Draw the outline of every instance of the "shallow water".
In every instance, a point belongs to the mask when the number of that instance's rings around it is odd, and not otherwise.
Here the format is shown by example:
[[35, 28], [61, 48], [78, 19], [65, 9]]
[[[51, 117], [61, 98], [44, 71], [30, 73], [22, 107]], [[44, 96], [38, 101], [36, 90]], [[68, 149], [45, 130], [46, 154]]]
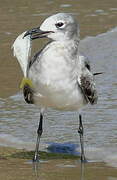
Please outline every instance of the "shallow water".
[[[70, 1], [72, 0], [64, 1], [51, 0], [39, 1], [22, 1], [14, 0], [11, 2], [7, 0], [0, 2], [0, 18], [1, 22], [0, 35], [1, 48], [0, 55], [0, 81], [1, 85], [0, 92], [0, 144], [3, 145], [13, 146], [19, 148], [34, 149], [36, 134], [36, 130], [39, 117], [39, 111], [35, 106], [26, 104], [23, 99], [22, 94], [19, 90], [19, 84], [23, 75], [16, 60], [12, 55], [11, 46], [17, 35], [26, 30], [36, 26], [42, 22], [48, 15], [58, 12], [69, 12], [75, 15], [79, 19], [81, 32], [81, 38], [80, 51], [89, 57], [94, 72], [100, 71], [105, 73], [97, 77], [96, 78], [97, 85], [99, 96], [99, 100], [97, 105], [93, 106], [89, 106], [82, 110], [85, 133], [85, 143], [86, 155], [90, 160], [105, 162], [110, 166], [117, 167], [117, 155], [116, 151], [117, 147], [117, 91], [117, 83], [116, 79], [117, 75], [117, 49], [116, 51], [117, 43], [117, 28], [110, 32], [106, 32], [116, 27], [117, 3], [115, 0], [104, 0], [100, 2], [98, 0], [80, 1]], [[78, 125], [78, 114], [71, 112], [60, 112], [49, 110], [45, 113], [44, 122], [44, 130], [41, 142], [41, 150], [46, 147], [48, 142], [68, 142], [79, 143], [79, 138], [77, 133]], [[41, 47], [43, 41], [37, 41], [35, 47], [36, 48]], [[86, 37], [88, 36], [95, 36], [93, 37]], [[105, 32], [108, 33], [101, 34]]]
[[116, 169], [110, 167], [106, 167], [103, 163], [94, 163], [86, 164], [81, 168], [80, 164], [77, 163], [77, 161], [67, 160], [61, 161], [63, 160], [53, 160], [45, 162], [40, 163], [38, 167], [34, 168], [34, 167], [30, 162], [22, 160], [13, 159], [8, 161], [7, 160], [3, 161], [2, 159], [0, 162], [0, 176], [2, 180], [22, 180], [26, 179], [31, 180], [70, 180], [72, 179], [77, 180], [116, 180]]

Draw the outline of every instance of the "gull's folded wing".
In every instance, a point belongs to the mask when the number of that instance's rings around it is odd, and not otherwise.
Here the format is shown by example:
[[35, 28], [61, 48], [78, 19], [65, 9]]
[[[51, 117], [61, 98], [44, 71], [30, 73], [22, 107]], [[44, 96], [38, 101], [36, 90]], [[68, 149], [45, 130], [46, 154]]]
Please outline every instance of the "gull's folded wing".
[[94, 77], [90, 70], [90, 65], [88, 61], [86, 60], [88, 59], [82, 58], [80, 60], [80, 64], [82, 64], [81, 67], [81, 71], [78, 78], [78, 83], [84, 95], [84, 96], [86, 99], [90, 104], [94, 104], [97, 103], [97, 99], [98, 99], [97, 93], [94, 80]]

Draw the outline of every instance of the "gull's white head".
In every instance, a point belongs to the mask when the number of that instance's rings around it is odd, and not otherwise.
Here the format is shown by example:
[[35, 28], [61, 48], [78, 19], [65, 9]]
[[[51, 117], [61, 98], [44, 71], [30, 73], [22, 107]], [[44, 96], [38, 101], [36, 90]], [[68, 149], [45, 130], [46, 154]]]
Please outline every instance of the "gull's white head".
[[59, 41], [75, 39], [79, 39], [79, 26], [77, 22], [73, 16], [67, 13], [60, 13], [53, 15], [49, 17], [42, 23], [40, 27], [32, 29], [33, 30], [26, 31], [28, 32], [24, 35], [26, 36], [30, 34], [32, 39], [40, 38], [45, 37], [51, 38], [52, 40]]
[[65, 13], [60, 13], [53, 15], [49, 17], [44, 21], [40, 27], [41, 30], [44, 31], [52, 31], [53, 33], [48, 34], [48, 37], [54, 40], [57, 40], [70, 39], [74, 38], [75, 37], [73, 36], [78, 37], [79, 31], [78, 33], [79, 29], [79, 28], [77, 23], [74, 18], [74, 17], [69, 14]]

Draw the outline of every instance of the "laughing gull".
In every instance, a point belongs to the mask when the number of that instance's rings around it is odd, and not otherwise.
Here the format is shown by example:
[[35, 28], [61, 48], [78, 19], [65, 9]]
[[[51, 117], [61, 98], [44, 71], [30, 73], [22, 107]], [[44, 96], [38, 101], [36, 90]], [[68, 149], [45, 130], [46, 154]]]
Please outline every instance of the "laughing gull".
[[[39, 153], [39, 146], [40, 138], [42, 134], [43, 117], [44, 109], [49, 107], [56, 110], [65, 111], [79, 111], [84, 105], [89, 104], [94, 105], [97, 101], [97, 92], [95, 87], [94, 76], [90, 69], [90, 65], [86, 57], [79, 55], [79, 26], [77, 22], [73, 16], [67, 13], [59, 13], [49, 17], [42, 23], [40, 27], [34, 28], [24, 33], [23, 39], [29, 36], [31, 40], [45, 37], [50, 39], [50, 40], [41, 51], [37, 52], [34, 57], [28, 60], [27, 70], [27, 74], [26, 76], [28, 80], [23, 83], [23, 88], [24, 98], [27, 103], [39, 105], [41, 107], [40, 118], [39, 124], [37, 132], [37, 140], [35, 152], [34, 156], [33, 161], [37, 161], [39, 158], [38, 151]], [[80, 134], [81, 154], [81, 161], [85, 162], [86, 160], [84, 152], [83, 133], [83, 128], [81, 114], [79, 116], [79, 126], [78, 133]]]

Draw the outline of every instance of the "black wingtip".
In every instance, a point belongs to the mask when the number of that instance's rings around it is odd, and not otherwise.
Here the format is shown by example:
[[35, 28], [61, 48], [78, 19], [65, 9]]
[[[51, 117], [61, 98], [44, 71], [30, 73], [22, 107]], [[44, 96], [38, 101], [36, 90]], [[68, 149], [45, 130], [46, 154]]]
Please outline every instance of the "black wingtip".
[[25, 83], [23, 90], [24, 97], [25, 101], [29, 104], [34, 104], [34, 94], [33, 96], [34, 92], [27, 83], [26, 85]]

